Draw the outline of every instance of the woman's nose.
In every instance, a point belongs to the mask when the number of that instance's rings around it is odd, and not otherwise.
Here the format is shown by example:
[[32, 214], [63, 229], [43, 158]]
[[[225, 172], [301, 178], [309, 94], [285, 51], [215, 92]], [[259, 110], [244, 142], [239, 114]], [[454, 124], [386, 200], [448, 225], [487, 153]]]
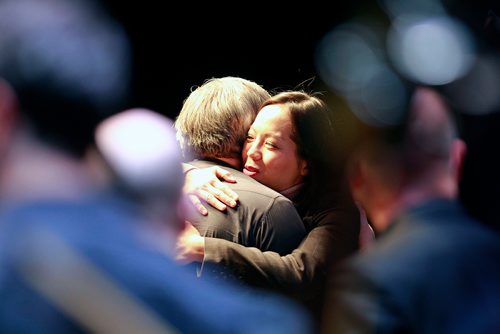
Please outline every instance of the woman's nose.
[[254, 161], [257, 160], [259, 160], [261, 157], [261, 153], [257, 144], [258, 143], [252, 143], [248, 149], [247, 154], [247, 156], [251, 157]]

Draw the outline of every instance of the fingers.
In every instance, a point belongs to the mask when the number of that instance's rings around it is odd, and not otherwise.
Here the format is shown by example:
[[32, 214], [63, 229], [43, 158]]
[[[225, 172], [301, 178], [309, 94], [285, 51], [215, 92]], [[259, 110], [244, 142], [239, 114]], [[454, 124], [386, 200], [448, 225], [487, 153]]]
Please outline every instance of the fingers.
[[188, 197], [195, 208], [199, 213], [205, 216], [209, 213], [208, 212], [206, 208], [203, 205], [200, 200], [196, 195], [190, 194]]
[[[199, 190], [197, 191], [197, 195], [204, 200], [210, 205], [220, 211], [225, 211], [228, 207], [218, 198], [223, 197], [224, 197], [219, 190], [216, 190], [216, 189], [212, 187], [208, 190]], [[213, 194], [215, 193], [216, 195]]]
[[215, 174], [218, 178], [231, 183], [236, 183], [236, 181], [230, 172], [220, 167], [216, 167], [215, 170]]
[[211, 188], [209, 184], [206, 190], [212, 194], [218, 199], [226, 205], [230, 207], [235, 207], [239, 198], [237, 193], [232, 190], [228, 185], [220, 181], [216, 181], [212, 183]]
[[236, 207], [239, 197], [228, 185], [228, 184], [220, 180], [217, 176], [221, 176], [226, 180], [230, 180], [230, 182], [236, 182], [232, 176], [231, 173], [220, 167], [213, 167], [206, 169], [199, 169], [189, 172], [186, 176], [183, 191], [190, 196], [188, 196], [191, 202], [199, 213], [206, 216], [208, 212], [201, 200], [203, 200], [210, 205], [220, 211], [225, 211], [229, 205], [229, 207]]
[[181, 232], [178, 237], [176, 241], [176, 250], [175, 259], [178, 263], [185, 264], [190, 263], [195, 261], [202, 262], [204, 255], [204, 239], [199, 232], [193, 225], [186, 221], [185, 227]]

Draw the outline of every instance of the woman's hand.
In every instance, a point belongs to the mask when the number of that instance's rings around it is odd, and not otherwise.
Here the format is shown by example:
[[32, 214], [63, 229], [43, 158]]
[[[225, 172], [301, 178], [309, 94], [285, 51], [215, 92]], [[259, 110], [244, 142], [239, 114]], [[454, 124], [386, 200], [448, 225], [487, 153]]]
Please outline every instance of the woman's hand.
[[226, 210], [227, 206], [234, 207], [237, 205], [238, 195], [233, 191], [224, 183], [221, 180], [232, 183], [236, 182], [231, 173], [220, 167], [216, 166], [199, 169], [195, 168], [190, 170], [185, 174], [185, 182], [183, 190], [188, 196], [190, 200], [197, 210], [199, 212], [203, 215], [207, 215], [208, 212], [199, 199], [205, 200], [209, 204], [220, 211]]
[[204, 237], [202, 237], [197, 229], [190, 223], [186, 220], [184, 228], [179, 235], [177, 239], [176, 246], [176, 256], [175, 258], [179, 263], [186, 264], [193, 262], [202, 262], [204, 255]]

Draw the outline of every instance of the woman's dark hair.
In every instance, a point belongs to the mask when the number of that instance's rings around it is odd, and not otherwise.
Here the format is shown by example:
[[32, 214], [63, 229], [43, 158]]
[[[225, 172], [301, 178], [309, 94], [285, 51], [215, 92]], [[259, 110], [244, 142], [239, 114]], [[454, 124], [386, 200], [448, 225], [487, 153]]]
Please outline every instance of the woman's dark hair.
[[292, 124], [292, 138], [296, 144], [298, 156], [307, 161], [308, 173], [304, 180], [304, 187], [296, 201], [299, 205], [306, 204], [311, 200], [319, 198], [338, 185], [339, 171], [339, 165], [334, 156], [334, 144], [335, 140], [332, 119], [332, 112], [326, 103], [315, 94], [307, 93], [304, 91], [285, 91], [275, 95], [264, 103], [261, 107], [278, 104], [283, 105], [290, 113]]

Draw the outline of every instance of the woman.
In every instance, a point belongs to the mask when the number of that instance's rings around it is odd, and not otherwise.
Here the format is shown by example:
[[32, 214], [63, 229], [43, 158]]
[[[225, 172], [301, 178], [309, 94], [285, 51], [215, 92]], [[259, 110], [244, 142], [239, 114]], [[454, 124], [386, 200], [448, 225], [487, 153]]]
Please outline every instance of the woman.
[[292, 199], [309, 233], [298, 248], [283, 257], [273, 252], [263, 252], [256, 248], [242, 246], [225, 240], [212, 238], [201, 238], [195, 229], [188, 229], [179, 242], [178, 246], [182, 256], [201, 261], [221, 264], [230, 268], [247, 283], [255, 286], [273, 289], [295, 298], [307, 305], [318, 321], [321, 312], [324, 284], [329, 269], [332, 264], [355, 252], [359, 248], [360, 214], [348, 194], [340, 176], [338, 161], [332, 160], [334, 139], [327, 105], [320, 99], [314, 95], [299, 91], [291, 91], [277, 94], [264, 102], [249, 131], [242, 153], [245, 173], [262, 183], [284, 194]]

